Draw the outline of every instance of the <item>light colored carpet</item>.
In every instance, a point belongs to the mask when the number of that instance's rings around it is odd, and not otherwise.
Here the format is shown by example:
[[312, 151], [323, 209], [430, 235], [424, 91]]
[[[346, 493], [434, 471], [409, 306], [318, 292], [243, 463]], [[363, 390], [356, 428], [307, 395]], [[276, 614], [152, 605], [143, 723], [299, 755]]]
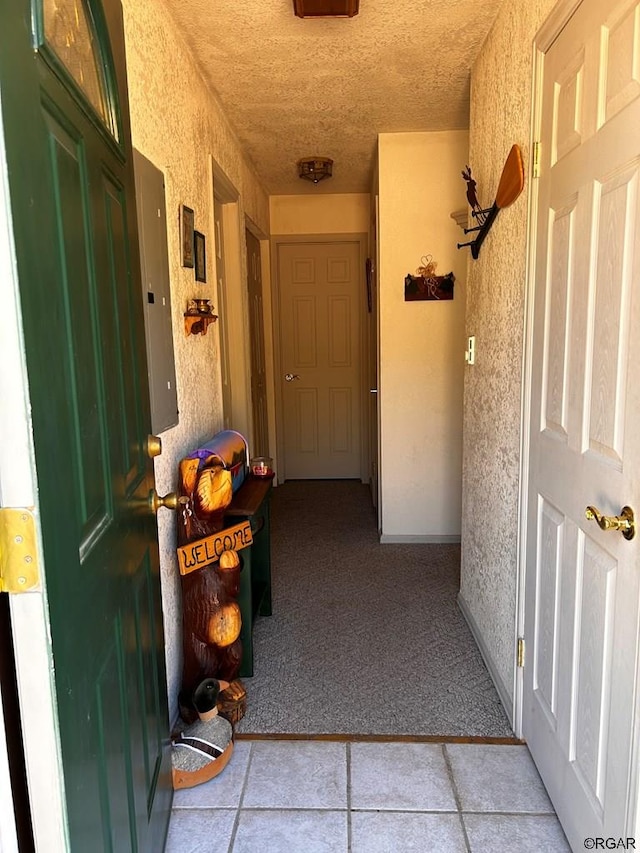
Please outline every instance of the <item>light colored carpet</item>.
[[272, 560], [273, 616], [257, 619], [254, 629], [254, 677], [243, 679], [247, 690], [247, 712], [237, 729], [242, 734], [433, 735], [439, 736], [514, 737], [493, 685], [456, 600], [459, 584], [459, 545], [379, 544], [368, 487], [356, 481], [289, 481], [274, 490], [272, 500]]

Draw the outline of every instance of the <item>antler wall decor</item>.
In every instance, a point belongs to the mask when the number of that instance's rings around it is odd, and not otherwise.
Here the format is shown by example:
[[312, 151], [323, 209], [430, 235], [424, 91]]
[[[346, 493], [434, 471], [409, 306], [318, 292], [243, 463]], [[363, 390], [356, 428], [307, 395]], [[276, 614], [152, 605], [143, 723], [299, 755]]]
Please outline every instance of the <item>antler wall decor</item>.
[[482, 208], [478, 201], [476, 190], [476, 183], [471, 174], [471, 168], [467, 165], [461, 174], [467, 185], [467, 199], [471, 208], [471, 215], [478, 224], [473, 227], [464, 229], [465, 234], [478, 232], [474, 240], [457, 244], [458, 248], [470, 246], [473, 259], [477, 259], [482, 245], [500, 210], [511, 205], [520, 195], [524, 186], [524, 169], [521, 151], [519, 146], [514, 143], [504, 165], [494, 203], [490, 208]]

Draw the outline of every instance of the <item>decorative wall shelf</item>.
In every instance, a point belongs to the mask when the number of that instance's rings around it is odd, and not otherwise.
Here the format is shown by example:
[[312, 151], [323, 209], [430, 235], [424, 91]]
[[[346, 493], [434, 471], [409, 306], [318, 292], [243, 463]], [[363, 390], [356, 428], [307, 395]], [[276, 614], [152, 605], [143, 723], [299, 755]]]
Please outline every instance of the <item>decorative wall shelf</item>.
[[184, 318], [185, 330], [186, 336], [201, 334], [206, 335], [210, 323], [214, 322], [218, 319], [218, 315], [201, 313], [195, 314], [185, 313]]
[[468, 246], [471, 250], [471, 255], [474, 260], [478, 258], [480, 249], [500, 210], [510, 206], [520, 195], [524, 186], [524, 169], [521, 151], [518, 145], [514, 144], [505, 162], [493, 205], [488, 208], [481, 208], [476, 195], [476, 183], [471, 174], [471, 170], [468, 165], [461, 175], [467, 184], [467, 196], [471, 209], [471, 215], [477, 224], [472, 227], [464, 228], [464, 234], [476, 233], [475, 239], [462, 243], [457, 244], [458, 249]]
[[462, 230], [466, 229], [468, 222], [469, 215], [467, 209], [461, 209], [451, 213], [450, 216]]

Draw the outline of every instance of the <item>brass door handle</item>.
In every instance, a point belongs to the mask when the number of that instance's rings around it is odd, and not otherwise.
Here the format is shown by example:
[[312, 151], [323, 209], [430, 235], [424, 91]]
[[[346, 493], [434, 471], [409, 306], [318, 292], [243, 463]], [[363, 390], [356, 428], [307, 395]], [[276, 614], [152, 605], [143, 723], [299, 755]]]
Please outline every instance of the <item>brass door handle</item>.
[[157, 514], [160, 507], [176, 510], [178, 506], [178, 495], [174, 491], [163, 496], [158, 495], [155, 489], [152, 489], [149, 493], [148, 503], [153, 514]]
[[287, 373], [284, 375], [285, 381], [290, 382], [301, 379], [299, 375], [294, 373]]
[[633, 508], [626, 506], [623, 507], [619, 516], [608, 516], [604, 515], [595, 507], [591, 506], [587, 506], [585, 513], [586, 520], [595, 520], [599, 527], [604, 531], [612, 530], [619, 531], [628, 540], [634, 539], [636, 531], [636, 526]]

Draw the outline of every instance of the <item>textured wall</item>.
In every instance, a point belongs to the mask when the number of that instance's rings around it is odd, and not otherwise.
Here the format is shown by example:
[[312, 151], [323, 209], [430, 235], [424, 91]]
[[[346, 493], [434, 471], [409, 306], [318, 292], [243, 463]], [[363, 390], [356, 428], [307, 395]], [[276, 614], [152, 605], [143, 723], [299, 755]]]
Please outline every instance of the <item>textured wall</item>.
[[[380, 477], [383, 541], [456, 537], [460, 535], [461, 501], [462, 414], [466, 258], [455, 247], [462, 234], [449, 214], [465, 205], [464, 185], [458, 174], [468, 155], [468, 134], [465, 130], [444, 132], [384, 134], [379, 135], [379, 341]], [[437, 274], [455, 273], [454, 300], [404, 302], [404, 280], [407, 273], [415, 274], [423, 255], [431, 254], [437, 263]]]
[[344, 233], [351, 234], [369, 232], [370, 198], [368, 194], [355, 194], [334, 194], [318, 196], [298, 195], [270, 196], [270, 216], [272, 235], [333, 234]]
[[[476, 261], [469, 261], [466, 322], [467, 335], [476, 335], [476, 364], [465, 368], [464, 405], [462, 566], [461, 595], [482, 637], [504, 694], [513, 697], [513, 668], [516, 607], [517, 536], [520, 447], [521, 381], [523, 342], [528, 186], [513, 207], [500, 213]], [[481, 204], [492, 204], [506, 155], [515, 142], [522, 147], [528, 184], [533, 39], [542, 22], [556, 4], [554, 0], [515, 0], [504, 5], [473, 69], [471, 83], [470, 161]]]
[[[268, 199], [255, 177], [251, 164], [243, 160], [238, 144], [225, 117], [177, 33], [164, 0], [123, 0], [133, 145], [165, 173], [169, 260], [179, 413], [179, 425], [163, 434], [163, 455], [156, 460], [156, 486], [161, 495], [176, 488], [178, 462], [183, 455], [222, 427], [218, 325], [211, 326], [206, 336], [185, 337], [182, 317], [188, 299], [198, 295], [216, 301], [214, 284], [196, 284], [193, 270], [181, 267], [178, 225], [179, 204], [184, 203], [195, 210], [195, 227], [207, 236], [209, 267], [213, 257], [212, 206], [213, 202], [209, 159], [212, 155], [240, 194], [239, 202], [241, 222], [247, 214], [263, 232], [268, 233]], [[175, 555], [176, 541], [175, 515], [161, 509], [158, 518], [170, 716], [174, 720], [181, 674], [182, 658], [180, 583]], [[209, 281], [215, 280], [210, 266]]]

